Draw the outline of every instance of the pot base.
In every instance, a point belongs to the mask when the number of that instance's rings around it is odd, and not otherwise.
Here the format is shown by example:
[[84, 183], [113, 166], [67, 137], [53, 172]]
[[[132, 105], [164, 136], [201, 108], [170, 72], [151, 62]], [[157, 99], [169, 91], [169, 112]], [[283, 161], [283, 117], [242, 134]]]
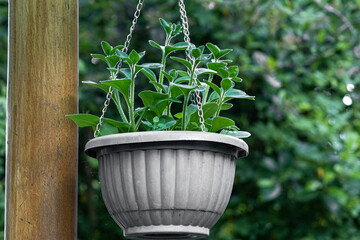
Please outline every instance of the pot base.
[[195, 239], [204, 238], [209, 236], [209, 229], [207, 228], [195, 226], [185, 226], [179, 225], [181, 226], [169, 225], [153, 225], [151, 226], [144, 226], [127, 228], [124, 232], [124, 236], [131, 239], [151, 239], [164, 240], [169, 239], [167, 240], [174, 239]]

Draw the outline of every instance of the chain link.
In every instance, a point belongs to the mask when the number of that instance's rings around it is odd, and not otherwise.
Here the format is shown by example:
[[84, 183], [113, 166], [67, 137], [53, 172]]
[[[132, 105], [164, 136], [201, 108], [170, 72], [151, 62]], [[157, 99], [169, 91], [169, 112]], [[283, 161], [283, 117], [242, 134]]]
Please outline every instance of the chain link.
[[[140, 16], [142, 7], [143, 7], [144, 0], [139, 0], [138, 4], [137, 4], [135, 13], [134, 14], [134, 18], [125, 42], [124, 47], [121, 52], [127, 53], [132, 37], [133, 32], [135, 29], [138, 19]], [[99, 119], [99, 123], [97, 124], [96, 129], [94, 132], [94, 136], [95, 138], [99, 136], [103, 123], [105, 114], [109, 105], [111, 101], [114, 89], [111, 87], [109, 87], [108, 94], [107, 92], [105, 103], [104, 101], [104, 106], [102, 110], [102, 113]], [[115, 74], [111, 74], [110, 78], [112, 79], [110, 80], [116, 80], [122, 65], [122, 61], [121, 58], [117, 66], [117, 70]]]
[[[190, 35], [188, 22], [187, 13], [185, 7], [185, 5], [184, 0], [179, 0], [179, 4], [181, 17], [183, 29], [184, 36], [184, 40], [189, 46], [190, 47], [191, 42], [190, 41]], [[203, 114], [202, 101], [200, 94], [200, 92], [197, 88], [195, 91], [195, 102], [193, 96], [191, 96], [191, 101], [196, 103], [198, 110], [198, 114], [202, 132], [205, 132], [205, 122]], [[187, 60], [194, 61], [194, 59], [190, 54], [189, 49], [189, 47], [186, 51]], [[197, 77], [195, 73], [194, 78], [195, 80]], [[196, 84], [196, 81], [194, 81], [194, 84]]]

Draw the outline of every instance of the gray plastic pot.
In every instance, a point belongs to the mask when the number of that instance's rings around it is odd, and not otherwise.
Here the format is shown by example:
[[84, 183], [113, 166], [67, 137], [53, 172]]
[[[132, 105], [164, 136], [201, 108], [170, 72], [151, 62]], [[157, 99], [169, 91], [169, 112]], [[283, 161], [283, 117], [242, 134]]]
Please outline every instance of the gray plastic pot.
[[111, 135], [92, 139], [86, 145], [85, 152], [92, 157], [96, 157], [99, 161], [99, 174], [102, 194], [107, 208], [112, 217], [124, 231], [124, 237], [135, 239], [190, 239], [203, 238], [209, 236], [209, 229], [216, 223], [223, 213], [228, 203], [232, 189], [235, 171], [235, 159], [248, 155], [248, 147], [245, 142], [237, 138], [220, 134], [184, 131], [164, 131], [160, 132], [140, 132]]

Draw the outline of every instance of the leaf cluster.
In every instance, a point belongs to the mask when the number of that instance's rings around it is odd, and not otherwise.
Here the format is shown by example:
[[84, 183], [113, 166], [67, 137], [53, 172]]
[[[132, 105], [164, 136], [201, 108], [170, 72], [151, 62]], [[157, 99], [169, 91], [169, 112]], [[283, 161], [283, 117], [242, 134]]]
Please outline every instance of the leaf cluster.
[[[230, 66], [231, 60], [223, 59], [232, 49], [222, 49], [211, 43], [197, 47], [193, 44], [184, 42], [177, 42], [173, 44], [172, 40], [182, 32], [182, 26], [174, 23], [169, 23], [160, 18], [160, 22], [167, 36], [163, 45], [150, 39], [149, 44], [160, 51], [162, 57], [160, 63], [141, 63], [146, 53], [133, 50], [128, 54], [124, 51], [122, 45], [113, 47], [104, 40], [101, 44], [104, 54], [91, 54], [91, 56], [106, 63], [111, 79], [97, 82], [82, 82], [99, 88], [107, 92], [113, 91], [112, 99], [118, 110], [121, 121], [117, 121], [105, 118], [100, 134], [105, 135], [118, 133], [142, 131], [179, 130], [201, 131], [200, 117], [198, 105], [190, 100], [196, 90], [202, 97], [201, 101], [205, 127], [206, 131], [213, 132], [218, 132], [241, 138], [251, 136], [248, 132], [240, 131], [233, 120], [219, 115], [223, 111], [228, 110], [233, 106], [229, 101], [235, 99], [253, 99], [255, 98], [236, 88], [236, 83], [240, 83], [242, 79], [238, 77], [239, 71], [238, 66]], [[88, 114], [76, 114], [66, 116], [75, 122], [78, 126], [83, 127], [89, 126], [95, 128], [99, 121], [98, 117]], [[143, 90], [137, 96], [142, 100], [143, 106], [135, 106], [135, 84], [140, 74], [147, 78], [154, 90]], [[170, 61], [177, 62], [180, 67], [179, 69], [166, 69], [166, 63]], [[182, 111], [175, 112], [176, 108], [172, 106], [177, 104], [182, 105]], [[214, 77], [220, 79], [220, 85], [213, 83]], [[181, 52], [185, 57], [174, 56], [174, 52]], [[127, 67], [122, 67], [124, 63]]]

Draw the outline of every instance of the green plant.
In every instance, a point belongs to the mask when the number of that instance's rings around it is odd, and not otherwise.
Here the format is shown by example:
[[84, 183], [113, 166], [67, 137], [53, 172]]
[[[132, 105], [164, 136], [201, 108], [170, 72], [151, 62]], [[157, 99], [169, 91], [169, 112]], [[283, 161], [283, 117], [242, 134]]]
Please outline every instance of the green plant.
[[[121, 121], [105, 118], [99, 135], [141, 131], [180, 130], [200, 131], [201, 127], [198, 106], [190, 101], [192, 93], [197, 90], [202, 96], [202, 107], [205, 127], [206, 131], [226, 134], [241, 138], [251, 136], [248, 132], [240, 131], [233, 120], [219, 115], [223, 111], [228, 110], [233, 106], [229, 101], [233, 99], [255, 99], [234, 86], [242, 81], [238, 76], [239, 70], [238, 66], [228, 66], [232, 61], [224, 58], [232, 49], [221, 49], [215, 45], [210, 43], [205, 44], [210, 53], [205, 53], [205, 46], [196, 47], [195, 45], [182, 42], [171, 44], [172, 40], [182, 32], [182, 25], [167, 23], [164, 19], [159, 20], [166, 33], [165, 44], [161, 45], [151, 40], [148, 42], [151, 46], [161, 51], [161, 63], [140, 63], [146, 53], [133, 50], [128, 54], [122, 52], [123, 45], [113, 47], [105, 41], [101, 43], [104, 54], [92, 54], [92, 57], [104, 61], [110, 73], [110, 80], [101, 81], [97, 83], [87, 81], [83, 83], [97, 87], [107, 92], [110, 87], [114, 90], [112, 97], [120, 115]], [[139, 74], [145, 75], [155, 90], [142, 90], [138, 95], [142, 101], [143, 107], [135, 108], [135, 85]], [[95, 128], [99, 121], [99, 117], [89, 114], [75, 114], [66, 116], [71, 119], [80, 127], [91, 127]], [[166, 65], [169, 59], [183, 65], [183, 69], [166, 69]], [[188, 52], [191, 57], [186, 59], [172, 55], [179, 51], [184, 53]], [[182, 111], [173, 114], [176, 104], [182, 104]], [[122, 79], [117, 78], [118, 74], [124, 75]], [[220, 84], [218, 85], [214, 83], [215, 78]], [[123, 62], [128, 66], [121, 68]]]

